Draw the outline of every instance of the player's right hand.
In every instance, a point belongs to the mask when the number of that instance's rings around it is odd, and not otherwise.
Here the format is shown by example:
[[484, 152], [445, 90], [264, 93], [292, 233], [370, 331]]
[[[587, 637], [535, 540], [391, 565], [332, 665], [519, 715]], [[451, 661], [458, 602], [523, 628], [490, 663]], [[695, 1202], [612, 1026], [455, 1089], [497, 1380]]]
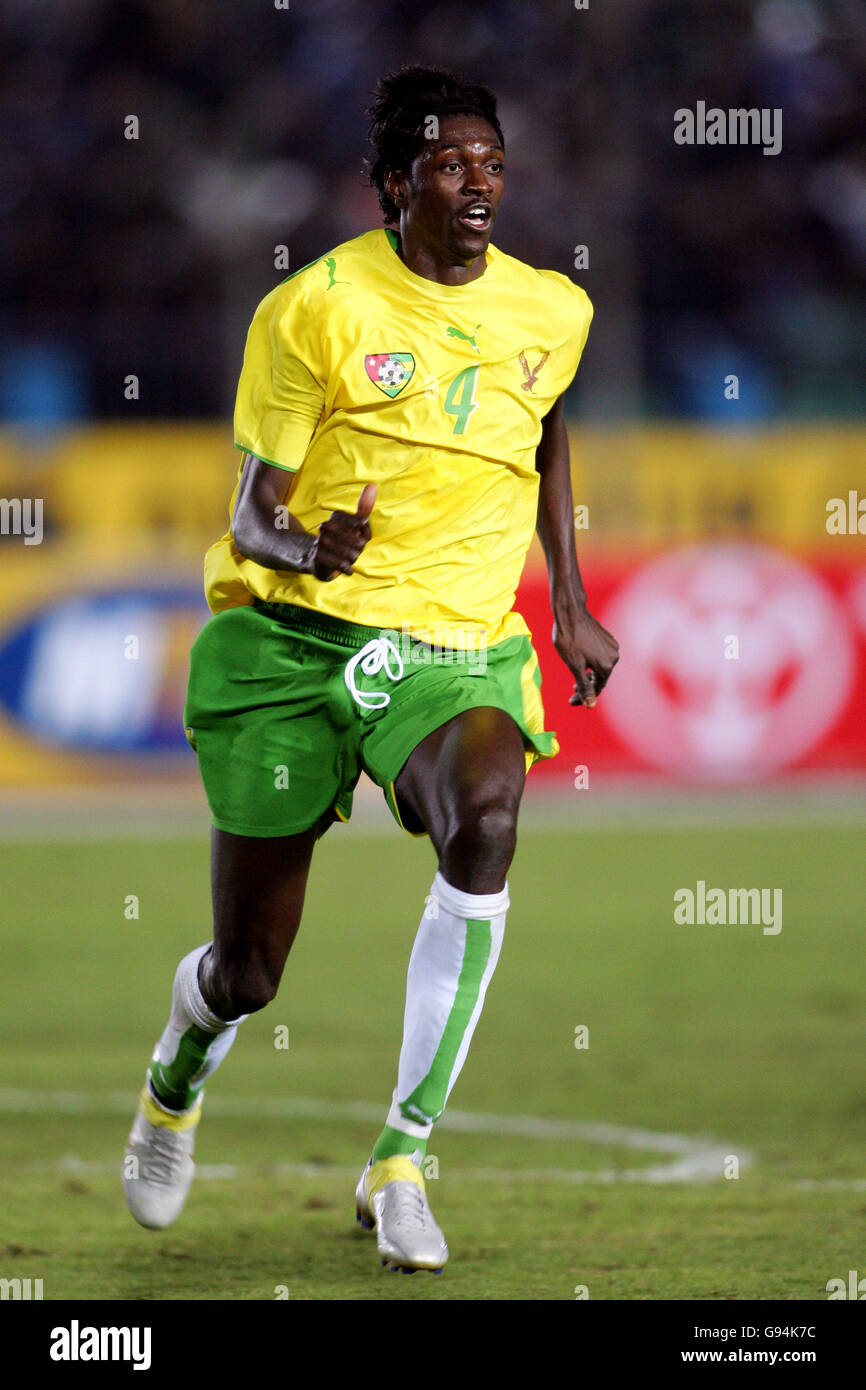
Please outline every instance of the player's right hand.
[[593, 708], [619, 658], [619, 643], [588, 611], [584, 605], [571, 615], [566, 623], [554, 622], [553, 639], [555, 648], [575, 677], [575, 689], [568, 703]]
[[352, 566], [372, 535], [369, 520], [375, 501], [378, 488], [373, 484], [368, 484], [363, 488], [355, 514], [336, 511], [319, 527], [311, 555], [311, 572], [320, 580], [327, 582], [341, 574], [351, 575], [354, 571]]

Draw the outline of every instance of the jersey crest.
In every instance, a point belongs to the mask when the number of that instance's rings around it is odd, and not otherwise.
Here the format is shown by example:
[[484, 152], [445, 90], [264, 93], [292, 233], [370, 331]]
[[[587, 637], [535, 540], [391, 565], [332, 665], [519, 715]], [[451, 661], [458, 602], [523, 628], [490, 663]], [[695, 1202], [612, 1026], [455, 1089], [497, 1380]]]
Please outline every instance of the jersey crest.
[[415, 367], [414, 355], [408, 353], [391, 352], [365, 355], [365, 370], [370, 381], [391, 398], [396, 397], [408, 383], [414, 373]]

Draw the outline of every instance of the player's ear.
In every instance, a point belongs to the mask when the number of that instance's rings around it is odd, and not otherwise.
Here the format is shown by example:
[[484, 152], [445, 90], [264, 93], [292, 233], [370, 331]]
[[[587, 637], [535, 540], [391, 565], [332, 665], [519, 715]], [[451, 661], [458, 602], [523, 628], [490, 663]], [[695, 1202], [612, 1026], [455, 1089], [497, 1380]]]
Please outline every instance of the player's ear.
[[407, 194], [407, 180], [405, 175], [401, 172], [388, 169], [384, 179], [384, 188], [391, 201], [399, 208], [405, 207]]

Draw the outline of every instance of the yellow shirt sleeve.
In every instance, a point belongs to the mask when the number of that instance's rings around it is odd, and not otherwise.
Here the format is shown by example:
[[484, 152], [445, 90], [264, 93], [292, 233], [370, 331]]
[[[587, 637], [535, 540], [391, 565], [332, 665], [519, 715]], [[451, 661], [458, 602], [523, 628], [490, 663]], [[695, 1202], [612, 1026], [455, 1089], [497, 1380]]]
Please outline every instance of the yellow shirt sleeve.
[[249, 330], [237, 394], [234, 421], [235, 446], [268, 463], [295, 473], [300, 467], [323, 412], [326, 376], [321, 354], [322, 334], [316, 331], [315, 301], [303, 285], [295, 289], [290, 280], [267, 296], [258, 307]]
[[553, 271], [540, 272], [552, 283], [560, 286], [565, 293], [567, 305], [567, 313], [570, 330], [567, 340], [568, 348], [564, 370], [564, 375], [567, 379], [561, 390], [567, 389], [575, 375], [585, 347], [594, 311], [593, 306], [585, 291], [566, 276]]

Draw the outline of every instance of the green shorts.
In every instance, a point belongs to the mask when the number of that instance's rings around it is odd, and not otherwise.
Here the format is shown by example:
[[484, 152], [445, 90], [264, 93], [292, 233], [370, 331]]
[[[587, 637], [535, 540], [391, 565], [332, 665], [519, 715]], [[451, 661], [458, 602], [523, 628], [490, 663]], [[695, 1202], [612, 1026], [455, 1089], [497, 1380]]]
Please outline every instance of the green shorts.
[[466, 653], [430, 647], [401, 633], [350, 624], [305, 608], [257, 602], [224, 610], [208, 620], [193, 645], [184, 720], [187, 738], [196, 752], [215, 827], [244, 836], [275, 837], [303, 832], [328, 817], [319, 835], [336, 819], [349, 820], [355, 787], [363, 770], [383, 789], [388, 806], [403, 829], [393, 785], [411, 752], [428, 734], [464, 710], [489, 705], [510, 713], [523, 733], [527, 765], [559, 752], [554, 733], [545, 730], [537, 656], [527, 635], [515, 636], [493, 646]]

